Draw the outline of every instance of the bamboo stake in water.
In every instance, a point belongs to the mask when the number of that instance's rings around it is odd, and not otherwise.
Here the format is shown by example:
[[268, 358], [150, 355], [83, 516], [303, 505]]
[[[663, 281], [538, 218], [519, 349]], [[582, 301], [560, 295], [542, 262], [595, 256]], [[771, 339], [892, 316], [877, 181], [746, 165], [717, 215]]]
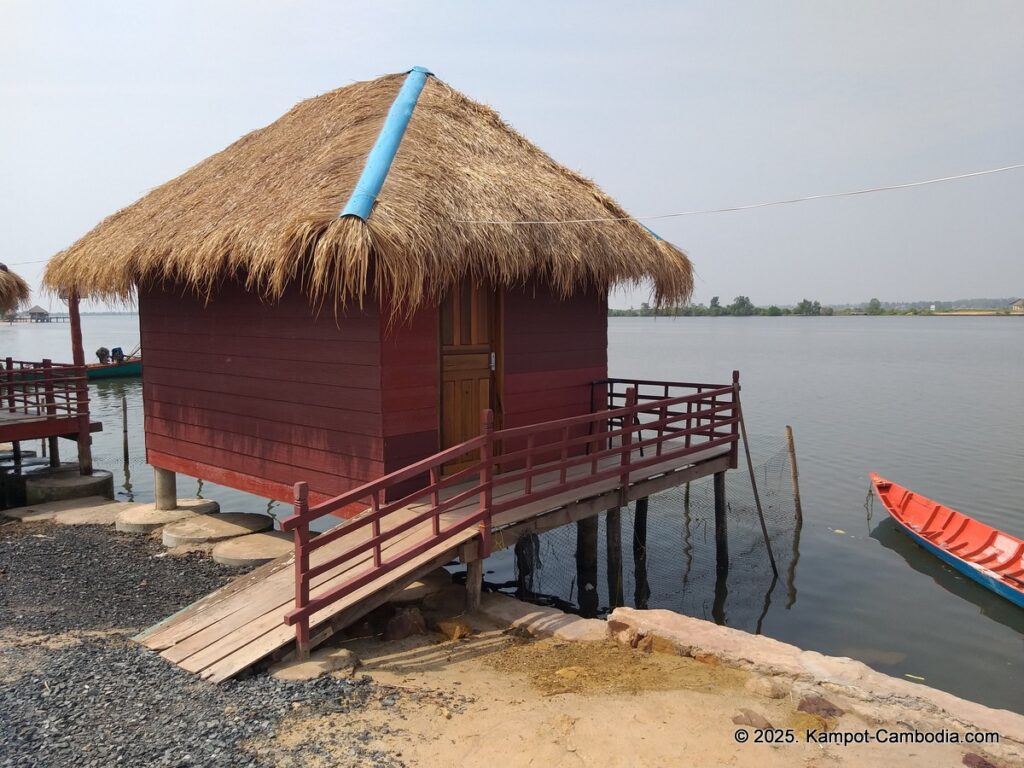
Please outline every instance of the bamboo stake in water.
[[126, 395], [122, 394], [121, 398], [122, 414], [123, 449], [124, 460], [126, 464], [129, 462], [129, 449], [128, 426], [126, 400]]
[[802, 508], [800, 495], [798, 466], [792, 427], [787, 424], [786, 429], [787, 450], [789, 454], [794, 501], [797, 521], [802, 522]]

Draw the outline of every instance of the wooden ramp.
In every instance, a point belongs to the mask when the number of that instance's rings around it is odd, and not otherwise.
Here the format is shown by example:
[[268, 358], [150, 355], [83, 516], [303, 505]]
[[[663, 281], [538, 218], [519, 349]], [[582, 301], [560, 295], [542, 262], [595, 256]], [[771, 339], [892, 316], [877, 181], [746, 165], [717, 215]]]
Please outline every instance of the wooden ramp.
[[[256, 569], [138, 635], [135, 640], [188, 671], [215, 682], [226, 680], [270, 655], [282, 656], [293, 648], [296, 630], [284, 623], [284, 616], [295, 606], [296, 588], [295, 557], [293, 553]], [[731, 445], [723, 444], [653, 463], [638, 450], [629, 455], [645, 467], [629, 472], [625, 489], [619, 476], [587, 483], [588, 472], [621, 464], [621, 455], [603, 457], [599, 462], [562, 469], [535, 468], [527, 490], [525, 480], [503, 484], [493, 500], [507, 507], [492, 520], [492, 550], [510, 546], [524, 533], [546, 530], [620, 506], [626, 502], [730, 468]], [[479, 528], [472, 526], [458, 532], [379, 576], [312, 615], [310, 622], [312, 647], [389, 600], [409, 583], [456, 558], [475, 559], [481, 542]], [[363, 554], [310, 580], [310, 592], [315, 596], [374, 570], [374, 552], [369, 548]], [[384, 562], [434, 538], [436, 529], [428, 518], [409, 527], [383, 543], [380, 558]], [[312, 569], [370, 541], [371, 527], [366, 525], [314, 551], [309, 558]], [[439, 515], [443, 525], [450, 525], [476, 512], [478, 503], [473, 496]], [[388, 529], [397, 529], [419, 515], [428, 504], [411, 504], [387, 515]], [[453, 499], [473, 484], [445, 488], [439, 497]], [[539, 491], [575, 485], [536, 501]]]

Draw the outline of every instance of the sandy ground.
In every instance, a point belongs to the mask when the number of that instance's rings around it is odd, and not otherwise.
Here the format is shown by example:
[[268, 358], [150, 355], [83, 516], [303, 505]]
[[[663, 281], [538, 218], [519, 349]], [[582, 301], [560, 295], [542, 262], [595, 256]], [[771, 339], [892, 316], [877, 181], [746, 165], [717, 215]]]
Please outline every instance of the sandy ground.
[[[363, 659], [363, 669], [377, 681], [408, 691], [401, 705], [387, 709], [377, 707], [361, 714], [375, 726], [390, 731], [373, 747], [397, 753], [410, 766], [656, 766], [909, 766], [1008, 765], [1001, 762], [978, 762], [980, 751], [959, 745], [822, 745], [805, 742], [804, 729], [856, 731], [884, 726], [902, 732], [902, 725], [869, 723], [850, 713], [828, 720], [796, 710], [798, 699], [792, 692], [776, 691], [777, 699], [756, 694], [749, 673], [679, 656], [643, 652], [611, 643], [580, 643], [522, 639], [498, 629], [486, 629], [466, 640], [441, 642], [436, 635], [389, 643], [367, 640], [345, 644]], [[317, 741], [343, 724], [335, 716], [307, 717], [298, 709], [279, 730], [278, 747], [290, 749], [303, 740]], [[754, 727], [733, 722], [745, 709], [780, 729], [794, 729], [796, 743], [781, 745], [752, 743]], [[751, 743], [737, 744], [734, 733], [741, 728], [751, 734]]]

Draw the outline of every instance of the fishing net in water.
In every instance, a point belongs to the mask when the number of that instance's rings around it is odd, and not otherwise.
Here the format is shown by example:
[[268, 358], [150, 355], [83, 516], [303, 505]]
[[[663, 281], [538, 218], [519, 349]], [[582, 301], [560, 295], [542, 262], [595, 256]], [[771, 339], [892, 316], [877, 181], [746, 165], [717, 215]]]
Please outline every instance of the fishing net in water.
[[[778, 579], [773, 574], [758, 516], [749, 475], [742, 458], [739, 468], [726, 473], [727, 522], [730, 563], [727, 575], [717, 573], [713, 482], [711, 477], [653, 495], [648, 499], [645, 545], [641, 542], [644, 514], [635, 501], [621, 511], [621, 576], [608, 566], [608, 512], [597, 517], [596, 541], [576, 524], [521, 538], [515, 549], [515, 579], [498, 587], [529, 601], [548, 604], [590, 616], [604, 616], [618, 605], [645, 608], [663, 608], [758, 633], [771, 604], [791, 605], [796, 599], [795, 570], [799, 552], [800, 527], [794, 499], [790, 461], [784, 438], [751, 438], [754, 468], [767, 530], [778, 568]], [[642, 532], [635, 537], [638, 521]]]

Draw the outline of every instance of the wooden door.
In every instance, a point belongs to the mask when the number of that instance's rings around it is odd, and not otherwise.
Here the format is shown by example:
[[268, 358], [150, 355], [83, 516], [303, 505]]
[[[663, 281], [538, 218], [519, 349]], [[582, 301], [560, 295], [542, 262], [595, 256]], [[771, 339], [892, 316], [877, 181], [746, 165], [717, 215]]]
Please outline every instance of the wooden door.
[[[467, 280], [450, 292], [440, 307], [441, 359], [441, 432], [442, 450], [480, 435], [481, 410], [493, 407], [496, 329], [495, 296], [489, 288], [475, 286]], [[446, 466], [446, 472], [451, 473], [471, 464], [475, 457], [468, 456]]]

